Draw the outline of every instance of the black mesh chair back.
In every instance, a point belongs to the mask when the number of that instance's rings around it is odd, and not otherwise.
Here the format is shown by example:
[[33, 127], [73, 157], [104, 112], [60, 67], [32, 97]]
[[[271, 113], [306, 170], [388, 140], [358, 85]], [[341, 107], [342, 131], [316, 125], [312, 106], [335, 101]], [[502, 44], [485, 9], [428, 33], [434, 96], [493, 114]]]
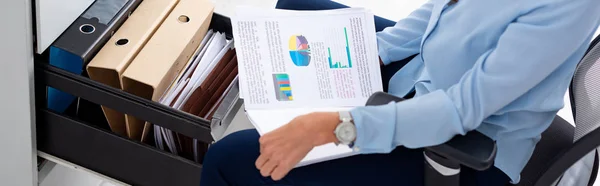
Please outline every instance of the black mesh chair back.
[[[569, 91], [571, 100], [571, 107], [575, 121], [575, 127], [558, 115], [547, 130], [542, 133], [542, 138], [538, 143], [531, 158], [521, 174], [521, 179], [517, 186], [557, 186], [573, 185], [568, 178], [578, 179], [575, 185], [593, 185], [598, 169], [598, 157], [595, 153], [600, 144], [600, 88], [600, 36], [591, 43], [588, 50], [576, 68]], [[432, 161], [425, 161], [425, 184], [429, 186], [446, 185], [459, 185], [459, 172], [450, 172], [446, 170], [459, 170], [458, 166], [464, 166], [479, 170], [484, 170], [492, 166], [496, 151], [496, 146], [493, 140], [476, 131], [472, 131], [463, 136], [457, 135], [449, 141], [440, 145], [425, 148], [425, 157]], [[379, 105], [393, 101], [398, 102], [404, 99], [385, 93], [376, 93], [368, 100], [367, 105]], [[391, 74], [411, 60], [413, 56], [401, 61], [393, 63], [382, 70], [384, 82], [389, 81]], [[583, 163], [587, 167], [587, 163], [591, 164], [590, 172], [572, 171]]]
[[571, 92], [573, 108], [573, 113], [576, 125], [574, 136], [574, 141], [576, 142], [584, 136], [597, 129], [600, 125], [600, 63], [598, 62], [600, 59], [600, 45], [598, 45], [599, 38], [595, 39], [586, 55], [580, 63], [575, 73], [571, 87]]
[[[600, 130], [597, 130], [600, 125], [600, 52], [599, 37], [592, 42], [586, 54], [579, 64], [574, 75], [570, 90], [571, 105], [575, 122], [575, 126], [573, 126], [559, 116], [557, 116], [549, 128], [542, 134], [542, 138], [536, 147], [531, 159], [521, 174], [522, 179], [518, 186], [524, 186], [537, 185], [544, 186], [555, 185], [564, 173], [575, 163], [591, 152], [596, 152], [596, 148], [600, 145]], [[592, 185], [598, 166], [597, 155], [595, 157], [593, 174], [588, 184]]]

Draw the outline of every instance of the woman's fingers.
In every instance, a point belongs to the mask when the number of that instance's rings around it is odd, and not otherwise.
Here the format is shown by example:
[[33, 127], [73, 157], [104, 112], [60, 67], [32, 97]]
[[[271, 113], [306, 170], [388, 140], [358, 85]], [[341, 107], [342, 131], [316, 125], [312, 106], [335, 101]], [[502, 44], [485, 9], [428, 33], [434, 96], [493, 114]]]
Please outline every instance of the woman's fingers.
[[260, 169], [261, 175], [265, 177], [266, 177], [270, 176], [273, 170], [277, 167], [278, 163], [276, 161], [268, 160], [267, 161]]
[[308, 135], [311, 130], [305, 128], [300, 119], [296, 119], [286, 125], [268, 133], [259, 138], [260, 148], [260, 155], [256, 161], [256, 166], [260, 171], [261, 175], [266, 177], [270, 176], [274, 180], [282, 180], [300, 160], [313, 148], [311, 140], [306, 140], [306, 138], [314, 138], [315, 136]]
[[255, 163], [255, 165], [259, 170], [264, 166], [268, 159], [268, 157], [262, 154], [258, 157], [258, 158]]
[[278, 167], [276, 167], [273, 171], [271, 175], [271, 179], [275, 181], [278, 181], [284, 178], [282, 177], [286, 177], [284, 176], [290, 171], [286, 168]]
[[301, 148], [298, 148], [291, 150], [289, 154], [285, 154], [287, 155], [280, 161], [279, 162], [277, 167], [273, 170], [271, 174], [271, 178], [275, 181], [277, 181], [283, 179], [293, 168], [307, 153], [300, 149]]
[[294, 158], [287, 158], [282, 161], [280, 161], [277, 167], [273, 170], [271, 174], [271, 178], [275, 181], [281, 180], [286, 175], [287, 175], [290, 170], [291, 172], [291, 170], [296, 163], [292, 163], [295, 162]]

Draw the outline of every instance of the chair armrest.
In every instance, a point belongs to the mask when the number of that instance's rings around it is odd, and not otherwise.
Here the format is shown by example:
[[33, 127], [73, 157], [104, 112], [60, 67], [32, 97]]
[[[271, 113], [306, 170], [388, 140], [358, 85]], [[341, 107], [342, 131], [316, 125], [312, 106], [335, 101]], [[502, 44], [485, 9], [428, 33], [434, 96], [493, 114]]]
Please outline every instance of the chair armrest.
[[[457, 135], [447, 142], [443, 144], [425, 148], [425, 149], [449, 160], [470, 168], [481, 171], [487, 169], [493, 165], [497, 150], [495, 142], [490, 138], [477, 131], [470, 131], [465, 136]], [[382, 92], [377, 92], [369, 98], [366, 105], [370, 106], [387, 104], [391, 102], [399, 102], [405, 100], [405, 99]]]
[[488, 169], [493, 165], [497, 150], [497, 146], [493, 140], [479, 132], [475, 131], [472, 131], [463, 136], [457, 135], [447, 142], [443, 144], [425, 148], [428, 150], [448, 159], [470, 168], [481, 171]]

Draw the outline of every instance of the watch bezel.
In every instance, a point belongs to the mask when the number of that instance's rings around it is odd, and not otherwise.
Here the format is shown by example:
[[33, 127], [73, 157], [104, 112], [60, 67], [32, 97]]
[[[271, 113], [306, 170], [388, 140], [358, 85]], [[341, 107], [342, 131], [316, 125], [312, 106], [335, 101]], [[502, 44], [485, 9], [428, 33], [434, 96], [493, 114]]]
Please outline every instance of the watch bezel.
[[[357, 137], [357, 133], [356, 128], [349, 113], [347, 111], [346, 113], [340, 112], [340, 121], [341, 121], [338, 125], [335, 130], [335, 134], [340, 144], [349, 145], [353, 143], [356, 139]], [[345, 128], [350, 128], [353, 132], [353, 134], [352, 139], [345, 139], [345, 137], [340, 134], [342, 130], [348, 130]]]

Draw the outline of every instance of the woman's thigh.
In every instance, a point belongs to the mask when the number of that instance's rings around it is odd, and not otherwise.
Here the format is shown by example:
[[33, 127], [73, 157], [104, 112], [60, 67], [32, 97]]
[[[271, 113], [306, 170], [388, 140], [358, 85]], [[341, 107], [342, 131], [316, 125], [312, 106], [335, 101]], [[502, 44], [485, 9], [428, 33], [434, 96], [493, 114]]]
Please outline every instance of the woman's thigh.
[[[211, 146], [204, 160], [204, 166], [201, 180], [203, 185], [326, 185], [393, 185], [422, 186], [424, 178], [424, 160], [422, 150], [399, 147], [387, 154], [378, 154], [358, 155], [314, 164], [294, 169], [282, 180], [277, 182], [262, 176], [254, 164], [260, 153], [260, 147], [258, 141], [259, 135], [255, 129], [236, 132], [230, 135]], [[461, 175], [461, 186], [505, 186], [509, 181], [508, 177], [495, 167], [483, 172], [463, 167]]]
[[[423, 156], [422, 151], [408, 149], [400, 147], [388, 154], [381, 154], [359, 155], [319, 163], [293, 169], [283, 180], [275, 182], [270, 178], [263, 177], [255, 166], [256, 159], [259, 155], [259, 145], [258, 141], [259, 135], [255, 130], [246, 130], [231, 134], [220, 141], [211, 146], [204, 162], [205, 166], [203, 171], [209, 171], [200, 178], [204, 181], [217, 180], [228, 185], [350, 185], [395, 185], [400, 184], [410, 186], [418, 186], [423, 185]], [[213, 177], [208, 178], [207, 173]], [[211, 171], [216, 173], [211, 175]]]

